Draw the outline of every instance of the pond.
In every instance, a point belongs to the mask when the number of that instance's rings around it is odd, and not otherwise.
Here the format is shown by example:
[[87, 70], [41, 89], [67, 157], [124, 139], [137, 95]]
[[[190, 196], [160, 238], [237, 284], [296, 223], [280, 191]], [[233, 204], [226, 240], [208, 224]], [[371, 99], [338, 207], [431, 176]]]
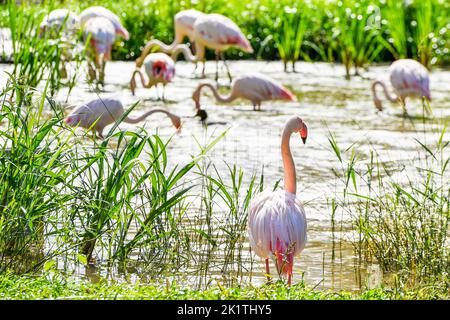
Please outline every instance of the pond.
[[[334, 232], [329, 202], [342, 188], [332, 169], [339, 167], [339, 163], [329, 144], [328, 137], [332, 131], [342, 149], [353, 147], [361, 154], [369, 157], [370, 148], [376, 149], [381, 160], [398, 165], [412, 166], [412, 160], [418, 156], [419, 145], [414, 139], [431, 141], [450, 119], [450, 71], [436, 68], [431, 74], [432, 115], [423, 117], [421, 101], [407, 99], [408, 116], [403, 116], [402, 108], [383, 99], [384, 111], [380, 113], [375, 108], [372, 100], [371, 81], [376, 78], [388, 79], [388, 65], [372, 66], [362, 76], [346, 81], [344, 66], [325, 63], [297, 63], [297, 73], [284, 73], [282, 62], [242, 61], [233, 61], [229, 63], [234, 78], [249, 71], [263, 73], [273, 78], [292, 90], [298, 98], [298, 102], [273, 101], [263, 103], [260, 111], [254, 111], [249, 101], [239, 100], [229, 104], [217, 104], [209, 91], [201, 97], [201, 105], [209, 113], [207, 129], [198, 119], [193, 117], [195, 113], [192, 93], [199, 82], [204, 80], [194, 76], [192, 64], [180, 61], [176, 65], [176, 77], [165, 89], [166, 102], [156, 100], [156, 88], [146, 89], [139, 84], [134, 97], [129, 90], [130, 77], [134, 69], [134, 62], [108, 62], [106, 67], [105, 90], [97, 95], [80, 76], [80, 84], [74, 88], [66, 102], [67, 90], [63, 89], [59, 92], [56, 100], [68, 108], [98, 98], [115, 97], [121, 99], [127, 107], [138, 101], [142, 101], [131, 114], [137, 115], [152, 107], [163, 107], [181, 117], [183, 122], [181, 132], [176, 134], [168, 119], [158, 113], [137, 125], [121, 124], [120, 129], [136, 130], [136, 126], [142, 126], [151, 132], [158, 132], [164, 140], [173, 136], [168, 149], [169, 166], [186, 163], [200, 151], [194, 138], [204, 144], [228, 129], [227, 134], [208, 155], [208, 160], [214, 164], [223, 177], [228, 173], [227, 164], [243, 168], [247, 183], [253, 173], [258, 176], [263, 173], [265, 188], [272, 188], [278, 180], [284, 178], [280, 150], [281, 132], [287, 119], [293, 115], [299, 115], [308, 125], [308, 139], [305, 145], [295, 135], [290, 141], [297, 172], [297, 195], [303, 201], [308, 221], [308, 242], [300, 257], [295, 259], [293, 282], [304, 279], [307, 284], [319, 288], [357, 290], [363, 285], [380, 283], [382, 274], [376, 265], [360, 266], [351, 242], [353, 233], [349, 219], [344, 213], [335, 217]], [[255, 255], [249, 262], [248, 271], [245, 275], [254, 284], [264, 284], [264, 261]], [[206, 68], [208, 80], [214, 79], [215, 62], [208, 62]], [[3, 71], [11, 65], [0, 65], [2, 83], [6, 77]], [[217, 275], [212, 269], [209, 275], [213, 278]], [[226, 72], [222, 70], [222, 79], [226, 79]], [[220, 220], [220, 211], [214, 219]]]

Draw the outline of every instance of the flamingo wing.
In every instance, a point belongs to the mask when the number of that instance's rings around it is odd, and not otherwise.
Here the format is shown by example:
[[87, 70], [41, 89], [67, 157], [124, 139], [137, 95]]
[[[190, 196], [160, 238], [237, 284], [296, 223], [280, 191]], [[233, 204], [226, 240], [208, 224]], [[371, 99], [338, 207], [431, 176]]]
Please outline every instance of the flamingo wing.
[[252, 101], [258, 102], [266, 100], [279, 99], [286, 99], [295, 101], [296, 99], [294, 95], [290, 91], [274, 80], [264, 75], [260, 74], [252, 74], [235, 79], [235, 86], [239, 87], [240, 95]]

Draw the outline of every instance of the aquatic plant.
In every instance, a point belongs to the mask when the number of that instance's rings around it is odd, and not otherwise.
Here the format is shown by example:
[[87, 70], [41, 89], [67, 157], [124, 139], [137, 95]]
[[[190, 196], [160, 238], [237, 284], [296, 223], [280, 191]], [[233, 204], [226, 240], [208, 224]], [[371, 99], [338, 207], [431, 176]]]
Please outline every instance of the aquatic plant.
[[350, 156], [346, 158], [348, 150], [342, 153], [332, 135], [329, 140], [337, 157], [342, 165], [341, 169], [336, 171], [344, 186], [343, 198], [336, 203], [351, 216], [357, 233], [355, 244], [355, 250], [363, 263], [378, 263], [385, 273], [394, 273], [400, 281], [427, 282], [437, 279], [444, 279], [448, 277], [448, 271], [450, 267], [449, 224], [450, 191], [448, 165], [450, 161], [447, 150], [450, 142], [444, 140], [445, 127], [435, 142], [426, 144], [416, 139], [420, 150], [419, 158], [413, 160], [416, 172], [407, 172], [404, 166], [397, 168], [388, 166], [382, 162], [375, 150], [371, 151], [371, 156], [365, 164], [361, 163], [361, 158], [352, 147]]

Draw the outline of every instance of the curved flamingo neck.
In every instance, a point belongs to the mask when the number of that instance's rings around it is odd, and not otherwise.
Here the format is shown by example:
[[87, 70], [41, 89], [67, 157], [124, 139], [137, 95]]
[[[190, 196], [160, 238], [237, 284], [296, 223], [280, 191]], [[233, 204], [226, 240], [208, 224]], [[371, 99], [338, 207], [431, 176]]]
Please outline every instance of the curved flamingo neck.
[[195, 56], [194, 56], [188, 46], [184, 44], [178, 44], [176, 45], [175, 45], [172, 51], [172, 56], [171, 56], [174, 61], [176, 61], [179, 54], [182, 53], [185, 59], [190, 62], [194, 63], [198, 61], [199, 60], [196, 54]]
[[144, 77], [141, 71], [139, 70], [135, 70], [133, 74], [133, 79], [134, 79], [136, 74], [138, 74], [140, 78], [142, 85], [144, 88], [148, 88], [150, 85], [150, 80], [146, 85]]
[[163, 113], [167, 115], [171, 120], [173, 122], [175, 118], [179, 118], [177, 116], [165, 110], [160, 108], [156, 108], [148, 111], [145, 113], [135, 118], [132, 118], [128, 117], [124, 119], [124, 122], [133, 123], [137, 123], [143, 120], [149, 116], [154, 113]]
[[376, 93], [376, 86], [379, 85], [383, 88], [384, 93], [387, 99], [391, 101], [392, 102], [396, 102], [398, 99], [398, 97], [394, 95], [395, 96], [392, 96], [390, 95], [384, 82], [377, 80], [378, 81], [374, 81], [372, 85], [372, 89], [373, 95], [375, 100], [379, 100], [379, 99]]
[[143, 65], [145, 57], [149, 54], [152, 48], [156, 46], [159, 47], [161, 52], [167, 53], [171, 53], [175, 49], [177, 45], [176, 40], [171, 44], [169, 45], [166, 44], [157, 39], [153, 39], [147, 43], [138, 59], [136, 61], [136, 67], [140, 67]]
[[290, 138], [293, 132], [296, 124], [292, 122], [294, 121], [289, 121], [286, 125], [283, 131], [281, 145], [281, 151], [284, 169], [284, 187], [285, 191], [296, 195], [296, 173], [295, 166], [291, 152], [290, 147]]
[[[217, 101], [221, 102], [226, 103], [230, 102], [236, 99], [236, 94], [235, 96], [233, 88], [232, 91], [226, 96], [221, 95], [218, 91], [217, 88], [210, 83], [201, 83], [197, 88], [193, 95], [197, 97], [199, 101], [201, 90], [205, 87], [210, 88]], [[199, 109], [199, 106], [196, 108]]]

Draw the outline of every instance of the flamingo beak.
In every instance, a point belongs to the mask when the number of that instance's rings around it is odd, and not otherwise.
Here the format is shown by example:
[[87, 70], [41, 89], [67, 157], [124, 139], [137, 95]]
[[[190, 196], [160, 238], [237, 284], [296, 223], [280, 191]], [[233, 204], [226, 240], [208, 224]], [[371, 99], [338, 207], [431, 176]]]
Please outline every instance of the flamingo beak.
[[305, 144], [307, 139], [308, 134], [308, 130], [306, 125], [304, 125], [300, 132], [300, 135], [303, 142], [303, 144]]

